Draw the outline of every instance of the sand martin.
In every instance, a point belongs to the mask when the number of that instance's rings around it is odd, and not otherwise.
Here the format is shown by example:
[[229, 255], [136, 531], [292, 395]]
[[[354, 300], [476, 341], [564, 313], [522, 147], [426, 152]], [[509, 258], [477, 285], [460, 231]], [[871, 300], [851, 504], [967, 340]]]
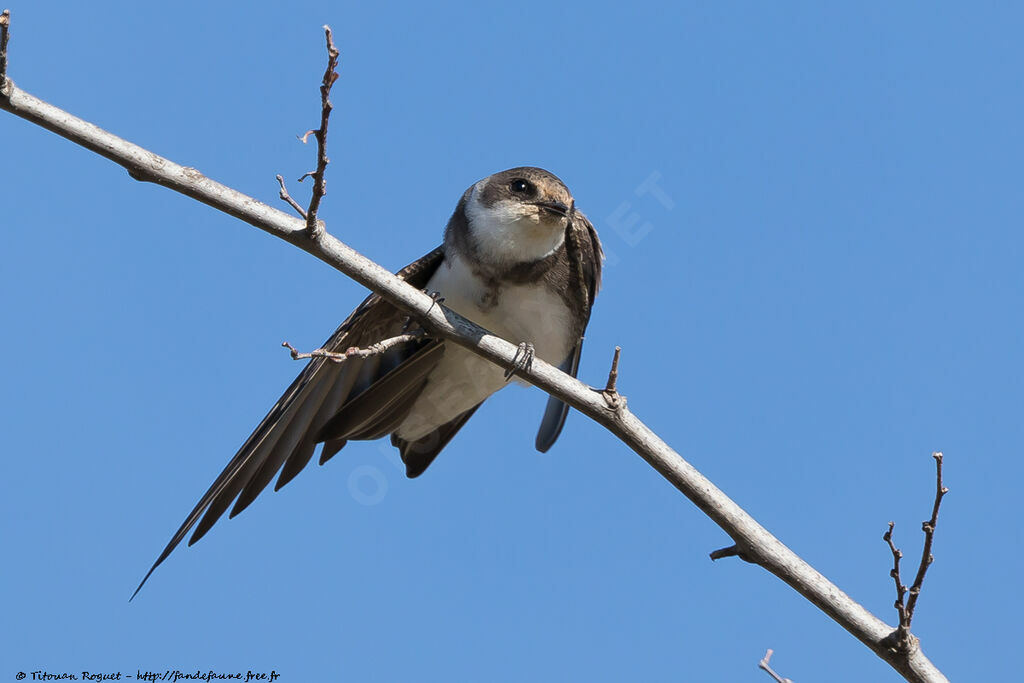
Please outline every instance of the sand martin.
[[[352, 357], [341, 363], [322, 358], [312, 359], [249, 437], [181, 525], [135, 592], [195, 526], [189, 545], [199, 540], [234, 502], [229, 517], [243, 511], [277, 474], [276, 491], [295, 477], [310, 461], [318, 444], [323, 443], [319, 461], [322, 466], [350, 440], [371, 440], [390, 435], [391, 443], [398, 448], [410, 478], [421, 475], [485, 399], [507, 384], [506, 370], [444, 339], [414, 339], [367, 358]], [[576, 376], [584, 332], [600, 282], [603, 255], [597, 234], [559, 178], [541, 168], [519, 167], [491, 175], [466, 189], [447, 225], [442, 245], [397, 273], [402, 279], [441, 298], [442, 303], [497, 335]], [[363, 347], [420, 329], [408, 315], [375, 294], [368, 297], [322, 346], [331, 352]], [[551, 447], [562, 429], [569, 407], [551, 396], [534, 445], [542, 452]], [[566, 243], [567, 233], [577, 247], [570, 255]]]

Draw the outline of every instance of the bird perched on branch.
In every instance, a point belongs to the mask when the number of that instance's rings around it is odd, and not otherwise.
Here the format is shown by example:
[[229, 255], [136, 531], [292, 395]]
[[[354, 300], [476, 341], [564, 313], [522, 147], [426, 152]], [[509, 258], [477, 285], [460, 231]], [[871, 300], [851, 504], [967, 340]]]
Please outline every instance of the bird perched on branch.
[[[308, 464], [318, 444], [324, 443], [319, 460], [321, 466], [351, 440], [370, 440], [388, 436], [399, 450], [409, 478], [421, 475], [485, 399], [504, 386], [515, 368], [506, 370], [459, 346], [431, 337], [402, 311], [375, 294], [365, 299], [324, 344], [323, 353], [313, 358], [238, 451], [179, 528], [134, 593], [194, 527], [189, 546], [199, 540], [234, 502], [229, 517], [240, 513], [277, 476], [275, 491], [291, 480]], [[442, 245], [397, 273], [409, 284], [435, 294], [442, 303], [497, 335], [521, 346], [517, 360], [525, 366], [535, 355], [576, 376], [584, 333], [600, 282], [603, 253], [593, 225], [579, 212], [565, 183], [542, 168], [522, 167], [495, 173], [466, 189], [447, 225]], [[565, 422], [568, 406], [551, 396], [535, 441], [541, 453], [552, 447]], [[379, 352], [350, 353], [378, 344]], [[332, 352], [346, 356], [341, 363], [327, 356]]]

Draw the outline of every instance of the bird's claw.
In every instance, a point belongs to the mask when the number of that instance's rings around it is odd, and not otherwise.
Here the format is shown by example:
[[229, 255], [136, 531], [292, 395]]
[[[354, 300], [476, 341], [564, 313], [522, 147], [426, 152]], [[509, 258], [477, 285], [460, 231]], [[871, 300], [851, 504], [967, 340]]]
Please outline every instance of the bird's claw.
[[[439, 291], [431, 291], [427, 289], [420, 290], [431, 297], [433, 303], [431, 305], [426, 312], [429, 314], [435, 304], [442, 304], [445, 300]], [[402, 331], [404, 332], [408, 330], [412, 322], [412, 316], [407, 315], [403, 320]]]
[[523, 342], [518, 345], [518, 348], [511, 364], [506, 370], [504, 376], [505, 381], [509, 381], [517, 371], [528, 370], [531, 366], [533, 361], [536, 356], [536, 352], [533, 344], [528, 342]]

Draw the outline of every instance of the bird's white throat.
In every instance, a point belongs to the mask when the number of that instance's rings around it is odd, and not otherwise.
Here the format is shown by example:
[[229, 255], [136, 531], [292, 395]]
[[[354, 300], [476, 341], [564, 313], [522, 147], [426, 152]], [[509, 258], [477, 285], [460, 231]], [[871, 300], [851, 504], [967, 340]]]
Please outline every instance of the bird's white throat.
[[552, 220], [538, 208], [509, 201], [500, 201], [492, 206], [484, 206], [479, 200], [481, 186], [478, 182], [466, 204], [466, 217], [471, 238], [478, 250], [477, 256], [495, 264], [529, 263], [547, 257], [560, 247], [564, 240], [564, 221]]

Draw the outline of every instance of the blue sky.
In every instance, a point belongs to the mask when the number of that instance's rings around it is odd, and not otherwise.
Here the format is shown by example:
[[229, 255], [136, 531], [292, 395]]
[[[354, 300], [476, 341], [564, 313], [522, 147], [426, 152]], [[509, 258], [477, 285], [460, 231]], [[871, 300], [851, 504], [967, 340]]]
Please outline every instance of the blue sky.
[[[881, 618], [895, 620], [884, 527], [894, 519], [897, 543], [916, 559], [934, 486], [931, 450], [944, 450], [948, 487], [931, 568], [914, 625], [927, 653], [952, 680], [1006, 680], [1015, 672], [1024, 561], [1019, 524], [1024, 351], [1021, 43], [1024, 10], [986, 4], [826, 7], [819, 3], [406, 4], [334, 3], [119, 3], [15, 2], [10, 73], [19, 86], [109, 130], [270, 203], [277, 203], [274, 175], [293, 179], [313, 166], [313, 149], [294, 138], [318, 122], [317, 88], [325, 60], [320, 25], [330, 23], [342, 53], [323, 217], [338, 238], [396, 270], [434, 247], [461, 191], [482, 176], [515, 165], [543, 165], [564, 179], [603, 237], [610, 258], [585, 347], [581, 378], [602, 384], [615, 344], [623, 347], [620, 387], [634, 412], [788, 545]], [[706, 558], [730, 540], [624, 445], [576, 413], [547, 456], [531, 446], [546, 396], [533, 389], [511, 388], [490, 400], [421, 479], [407, 482], [385, 442], [355, 444], [170, 557], [131, 605], [127, 597], [190, 508], [300, 368], [278, 345], [317, 346], [366, 292], [294, 247], [161, 188], [134, 182], [118, 167], [20, 119], [0, 112], [2, 362], [4, 598], [2, 671], [275, 670], [291, 681], [768, 680], [755, 664], [770, 646], [779, 672], [797, 681], [899, 681], [884, 663], [775, 578], [748, 564]]]

